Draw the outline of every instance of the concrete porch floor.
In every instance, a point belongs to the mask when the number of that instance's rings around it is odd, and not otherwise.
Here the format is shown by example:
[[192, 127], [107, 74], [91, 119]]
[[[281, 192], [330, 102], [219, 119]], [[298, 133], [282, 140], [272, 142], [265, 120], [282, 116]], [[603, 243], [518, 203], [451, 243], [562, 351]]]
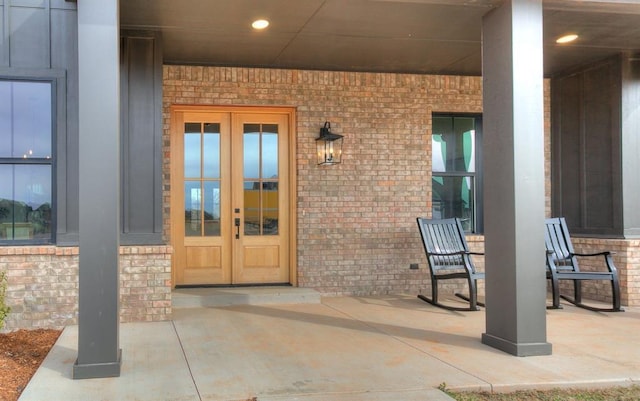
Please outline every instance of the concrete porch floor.
[[[263, 303], [174, 308], [173, 322], [129, 323], [120, 325], [120, 345], [123, 351], [122, 373], [119, 378], [71, 380], [71, 369], [77, 354], [77, 326], [67, 327], [21, 396], [20, 401], [61, 400], [245, 400], [256, 396], [258, 401], [279, 400], [329, 401], [340, 400], [399, 401], [452, 399], [436, 389], [443, 382], [450, 389], [505, 391], [528, 388], [587, 387], [640, 384], [640, 308], [627, 308], [625, 313], [600, 313], [582, 310], [565, 303], [564, 310], [547, 310], [547, 338], [553, 345], [553, 355], [521, 358], [512, 356], [482, 344], [479, 339], [485, 328], [485, 312], [455, 312], [439, 309], [410, 295], [370, 297], [333, 297], [299, 303]], [[257, 286], [256, 292], [269, 292]]]

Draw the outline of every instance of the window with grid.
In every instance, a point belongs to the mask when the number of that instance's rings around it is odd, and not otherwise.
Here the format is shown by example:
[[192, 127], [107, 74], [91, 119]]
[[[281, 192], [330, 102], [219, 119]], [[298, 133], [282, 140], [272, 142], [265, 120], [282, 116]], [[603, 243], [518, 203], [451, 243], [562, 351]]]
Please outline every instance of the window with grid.
[[438, 114], [434, 114], [432, 118], [432, 215], [434, 219], [459, 217], [466, 232], [476, 233], [483, 232], [482, 215], [481, 134], [482, 121], [480, 115]]
[[51, 81], [22, 80], [0, 79], [0, 157], [0, 243], [11, 244], [52, 243], [54, 230], [53, 195], [54, 150], [53, 143], [53, 85]]

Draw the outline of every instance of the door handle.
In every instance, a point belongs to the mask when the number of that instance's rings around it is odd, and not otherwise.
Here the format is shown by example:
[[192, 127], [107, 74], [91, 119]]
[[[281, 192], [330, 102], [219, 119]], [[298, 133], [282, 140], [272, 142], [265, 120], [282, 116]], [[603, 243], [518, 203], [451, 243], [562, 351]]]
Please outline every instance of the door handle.
[[235, 218], [236, 235], [235, 238], [238, 239], [239, 239], [240, 235], [240, 218]]

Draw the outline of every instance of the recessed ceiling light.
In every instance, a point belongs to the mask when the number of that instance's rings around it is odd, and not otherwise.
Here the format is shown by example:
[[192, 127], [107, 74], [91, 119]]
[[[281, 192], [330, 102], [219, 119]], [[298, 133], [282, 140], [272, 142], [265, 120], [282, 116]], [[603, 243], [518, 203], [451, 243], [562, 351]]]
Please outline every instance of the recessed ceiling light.
[[556, 43], [561, 44], [568, 43], [574, 41], [578, 38], [578, 35], [574, 34], [569, 34], [561, 37], [556, 40]]
[[257, 30], [261, 30], [267, 28], [269, 25], [269, 21], [264, 19], [260, 19], [253, 21], [251, 25], [253, 28]]

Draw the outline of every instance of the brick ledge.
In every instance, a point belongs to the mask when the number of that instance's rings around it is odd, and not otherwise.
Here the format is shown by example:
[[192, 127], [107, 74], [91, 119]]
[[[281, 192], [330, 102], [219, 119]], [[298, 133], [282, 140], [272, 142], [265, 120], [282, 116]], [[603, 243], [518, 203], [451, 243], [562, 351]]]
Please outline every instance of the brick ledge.
[[[0, 256], [17, 255], [45, 255], [70, 256], [79, 255], [79, 247], [60, 247], [53, 245], [38, 246], [0, 246]], [[140, 245], [138, 246], [120, 246], [119, 255], [142, 254], [173, 254], [173, 247], [170, 245]]]

